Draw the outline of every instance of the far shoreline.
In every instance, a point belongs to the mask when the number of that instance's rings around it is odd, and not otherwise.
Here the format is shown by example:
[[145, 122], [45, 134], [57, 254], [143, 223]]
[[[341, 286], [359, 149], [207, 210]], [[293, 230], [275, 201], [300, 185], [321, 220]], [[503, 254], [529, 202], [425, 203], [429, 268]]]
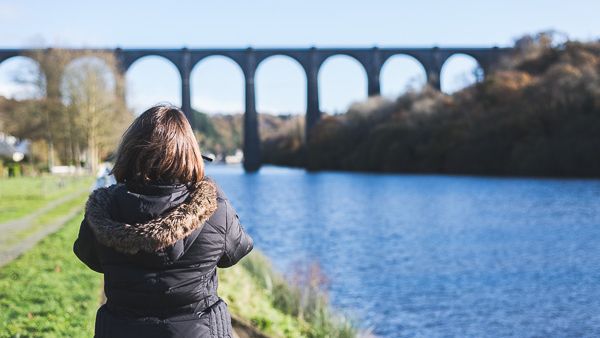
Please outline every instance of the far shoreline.
[[[479, 179], [484, 178], [488, 179], [509, 180], [536, 180], [559, 181], [600, 181], [600, 177], [592, 176], [587, 177], [583, 176], [549, 176], [507, 175], [481, 174], [459, 173], [423, 172], [397, 172], [375, 171], [356, 170], [334, 169], [328, 169], [312, 170], [304, 167], [288, 165], [268, 163], [263, 163], [258, 172], [250, 173], [245, 174], [255, 174], [260, 172], [260, 169], [269, 168], [296, 170], [311, 174], [318, 174], [322, 173], [331, 174], [352, 174], [374, 176], [402, 176], [407, 177], [411, 176], [418, 177], [437, 177], [460, 178], [475, 178]], [[238, 168], [243, 171], [242, 164], [213, 163], [209, 167], [217, 167]]]

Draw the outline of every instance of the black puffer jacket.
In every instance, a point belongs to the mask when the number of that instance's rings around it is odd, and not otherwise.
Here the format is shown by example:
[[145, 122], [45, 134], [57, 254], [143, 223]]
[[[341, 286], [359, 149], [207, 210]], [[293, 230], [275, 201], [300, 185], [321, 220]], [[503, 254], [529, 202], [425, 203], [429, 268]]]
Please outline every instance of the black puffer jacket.
[[216, 268], [230, 267], [253, 249], [252, 240], [244, 231], [234, 210], [225, 196], [212, 180], [206, 178], [194, 186], [179, 184], [158, 185], [154, 184], [138, 185], [119, 184], [96, 190], [90, 196], [86, 205], [86, 211], [74, 249], [75, 254], [90, 268], [104, 274], [104, 286], [107, 302], [98, 310], [96, 318], [96, 337], [232, 337], [231, 321], [226, 304], [218, 297]]

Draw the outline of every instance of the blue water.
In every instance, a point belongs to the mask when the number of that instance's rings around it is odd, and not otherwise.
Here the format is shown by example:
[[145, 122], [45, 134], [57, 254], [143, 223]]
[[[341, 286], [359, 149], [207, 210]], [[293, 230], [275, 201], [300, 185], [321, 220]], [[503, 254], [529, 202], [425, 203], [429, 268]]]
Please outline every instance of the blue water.
[[370, 327], [376, 336], [388, 337], [600, 337], [600, 180], [519, 179], [444, 176], [390, 175], [339, 173], [307, 173], [301, 170], [265, 167], [257, 174], [244, 174], [241, 168], [212, 165], [208, 170], [226, 192], [258, 247], [267, 254], [281, 271], [289, 273], [298, 262], [317, 260], [329, 279], [328, 289], [333, 305], [358, 319], [363, 327]]

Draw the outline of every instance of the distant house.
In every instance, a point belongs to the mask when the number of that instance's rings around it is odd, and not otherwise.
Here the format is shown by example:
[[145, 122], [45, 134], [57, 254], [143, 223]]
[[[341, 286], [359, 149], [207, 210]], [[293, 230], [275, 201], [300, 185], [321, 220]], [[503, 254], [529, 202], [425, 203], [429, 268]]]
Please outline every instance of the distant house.
[[0, 159], [18, 162], [22, 160], [26, 156], [29, 154], [29, 148], [30, 142], [27, 140], [20, 140], [13, 136], [0, 132]]

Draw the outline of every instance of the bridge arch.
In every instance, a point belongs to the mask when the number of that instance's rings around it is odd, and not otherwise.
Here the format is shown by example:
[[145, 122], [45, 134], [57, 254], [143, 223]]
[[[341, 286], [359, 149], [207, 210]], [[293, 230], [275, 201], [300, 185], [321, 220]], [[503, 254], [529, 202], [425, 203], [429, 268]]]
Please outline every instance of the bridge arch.
[[191, 52], [190, 61], [190, 67], [191, 71], [195, 70], [197, 66], [205, 61], [216, 60], [223, 60], [230, 61], [234, 64], [238, 66], [240, 70], [244, 73], [244, 62], [237, 53], [220, 52], [216, 51], [217, 52], [205, 52], [197, 53]]
[[274, 57], [279, 58], [291, 59], [296, 63], [305, 69], [305, 61], [301, 54], [296, 53], [291, 51], [288, 52], [284, 51], [274, 51], [272, 52], [257, 52], [256, 63], [256, 70], [264, 62], [270, 59], [272, 60]]
[[412, 90], [414, 91], [422, 89], [427, 83], [427, 71], [423, 63], [413, 56], [406, 54], [395, 54], [387, 57], [380, 70], [381, 92], [383, 96], [395, 98], [407, 91]]
[[[141, 113], [151, 105], [161, 102], [168, 102], [181, 107], [181, 97], [182, 77], [178, 67], [170, 60], [162, 56], [152, 54], [148, 54], [138, 58], [128, 66], [125, 75], [125, 80], [127, 84], [126, 97], [127, 106], [132, 109], [137, 113]], [[157, 81], [158, 78], [166, 80]], [[143, 83], [145, 85], [139, 86]]]
[[328, 60], [335, 59], [339, 57], [346, 58], [354, 61], [362, 67], [366, 75], [368, 71], [369, 66], [368, 64], [368, 60], [366, 60], [366, 54], [364, 55], [360, 53], [349, 51], [339, 50], [341, 51], [335, 51], [319, 52], [319, 58], [318, 67], [321, 68], [324, 64], [328, 62]]
[[[305, 120], [309, 114], [305, 114], [307, 110], [307, 76], [305, 68], [297, 59], [285, 54], [276, 54], [265, 58], [258, 63], [255, 76], [255, 80], [257, 97], [257, 112], [264, 114], [274, 114], [299, 115], [304, 114]], [[292, 137], [304, 140], [304, 131], [301, 127], [305, 126], [306, 122], [303, 123], [299, 121], [298, 128], [294, 128]], [[260, 131], [259, 135], [265, 135], [265, 132]]]
[[244, 111], [244, 77], [243, 70], [237, 61], [227, 56], [219, 54], [214, 54], [200, 59], [194, 64], [190, 73], [191, 101], [192, 108], [198, 111], [209, 113], [239, 113]]
[[63, 71], [60, 81], [61, 91], [63, 102], [68, 103], [71, 99], [68, 94], [72, 91], [74, 83], [69, 83], [69, 81], [77, 81], [82, 71], [90, 70], [91, 71], [98, 71], [104, 75], [102, 80], [107, 85], [109, 90], [116, 92], [117, 88], [117, 70], [115, 64], [111, 64], [109, 59], [100, 55], [82, 55], [80, 56], [76, 56], [67, 63]]
[[[318, 72], [319, 96], [320, 104], [319, 109], [322, 111], [327, 111], [331, 113], [346, 111], [353, 102], [366, 99], [368, 95], [367, 91], [368, 79], [367, 71], [363, 63], [356, 58], [345, 54], [344, 52], [339, 54], [331, 55], [324, 59], [320, 65]], [[331, 95], [333, 93], [337, 94]]]
[[462, 53], [454, 53], [448, 56], [443, 62], [440, 71], [440, 77], [441, 91], [445, 93], [450, 94], [482, 80], [485, 74], [481, 65], [477, 58], [470, 54], [460, 52]]
[[[307, 79], [305, 69], [301, 63], [295, 58], [285, 54], [274, 54], [261, 60], [257, 65], [255, 75], [255, 80], [257, 96], [257, 111], [263, 113], [306, 113], [306, 85]], [[278, 95], [283, 93], [292, 94], [294, 99], [292, 102], [285, 100], [285, 95]]]
[[45, 77], [41, 71], [39, 63], [31, 57], [22, 55], [14, 55], [0, 60], [0, 95], [17, 100], [41, 98], [45, 95], [46, 81]]
[[14, 50], [0, 50], [0, 64], [5, 61], [14, 57], [23, 56], [23, 57], [27, 57], [31, 58], [26, 54], [30, 53], [28, 51]]
[[131, 50], [124, 54], [123, 49], [117, 48], [115, 52], [120, 63], [120, 67], [123, 72], [127, 72], [133, 65], [144, 59], [149, 58], [159, 58], [167, 61], [180, 71], [181, 71], [180, 57], [178, 53], [179, 52], [167, 50], [140, 50]]

